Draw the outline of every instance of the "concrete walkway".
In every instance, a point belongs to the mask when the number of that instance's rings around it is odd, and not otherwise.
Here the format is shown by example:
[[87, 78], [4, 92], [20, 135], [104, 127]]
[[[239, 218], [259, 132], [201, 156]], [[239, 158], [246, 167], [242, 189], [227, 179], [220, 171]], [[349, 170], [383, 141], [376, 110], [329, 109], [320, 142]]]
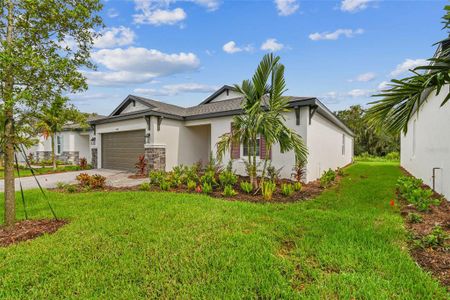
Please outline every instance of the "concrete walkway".
[[[94, 169], [92, 170], [88, 170], [78, 171], [59, 173], [54, 174], [40, 175], [36, 176], [36, 177], [43, 188], [55, 188], [58, 182], [62, 182], [68, 184], [76, 182], [76, 176], [81, 173], [87, 173], [91, 175], [95, 174], [99, 174], [107, 178], [106, 183], [108, 185], [116, 187], [123, 187], [139, 185], [143, 182], [149, 179], [131, 179], [127, 177], [133, 174], [125, 171], [112, 170], [106, 169]], [[39, 188], [33, 175], [28, 177], [24, 177], [20, 179], [23, 189], [32, 189]], [[4, 181], [2, 178], [0, 181], [0, 191], [4, 191]], [[19, 180], [17, 177], [15, 180], [16, 190], [20, 188], [19, 184]]]

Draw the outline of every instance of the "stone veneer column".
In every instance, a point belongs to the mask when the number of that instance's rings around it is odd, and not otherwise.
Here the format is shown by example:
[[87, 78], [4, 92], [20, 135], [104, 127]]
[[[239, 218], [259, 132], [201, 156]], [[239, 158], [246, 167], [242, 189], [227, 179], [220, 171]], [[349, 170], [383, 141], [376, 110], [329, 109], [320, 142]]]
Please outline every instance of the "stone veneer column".
[[98, 167], [98, 152], [97, 148], [92, 148], [91, 151], [91, 164], [94, 169], [97, 169]]
[[145, 155], [148, 162], [148, 170], [165, 170], [166, 162], [166, 151], [165, 147], [158, 147], [146, 146], [145, 151]]

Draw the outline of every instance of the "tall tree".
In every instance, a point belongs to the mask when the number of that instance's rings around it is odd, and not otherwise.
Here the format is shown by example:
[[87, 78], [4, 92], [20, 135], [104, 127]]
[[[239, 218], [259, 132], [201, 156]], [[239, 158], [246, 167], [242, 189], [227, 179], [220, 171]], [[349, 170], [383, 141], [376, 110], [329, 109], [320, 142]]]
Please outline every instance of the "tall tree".
[[68, 99], [66, 97], [56, 96], [56, 98], [49, 104], [44, 105], [41, 110], [36, 116], [38, 120], [37, 127], [39, 132], [45, 136], [51, 138], [51, 149], [52, 153], [51, 157], [54, 171], [57, 168], [55, 150], [55, 140], [56, 134], [62, 131], [64, 126], [70, 123], [74, 123], [78, 124], [82, 127], [87, 127], [87, 115], [80, 112], [72, 105], [68, 103]]
[[374, 96], [382, 99], [372, 102], [373, 106], [368, 111], [368, 118], [372, 125], [378, 127], [383, 126], [392, 132], [398, 133], [402, 132], [407, 133], [408, 123], [414, 113], [418, 111], [431, 93], [438, 95], [442, 91], [447, 94], [440, 106], [445, 105], [450, 99], [450, 91], [448, 86], [450, 83], [450, 5], [445, 6], [445, 14], [443, 18], [444, 29], [446, 32], [447, 38], [437, 43], [439, 45], [438, 50], [433, 58], [428, 59], [429, 63], [428, 65], [415, 68], [412, 72], [412, 76], [398, 80], [394, 78], [389, 85], [389, 88]]
[[[233, 126], [232, 131], [221, 136], [217, 144], [217, 155], [220, 161], [227, 150], [228, 152], [233, 142], [240, 143], [247, 146], [248, 150], [248, 160], [250, 180], [254, 187], [257, 187], [257, 158], [258, 138], [265, 139], [266, 153], [268, 153], [274, 144], [279, 144], [281, 152], [294, 151], [297, 158], [301, 160], [306, 160], [307, 156], [307, 149], [302, 139], [297, 133], [286, 126], [285, 121], [284, 113], [288, 111], [288, 98], [282, 95], [286, 90], [284, 76], [284, 66], [279, 63], [280, 58], [272, 54], [268, 54], [264, 56], [251, 80], [244, 80], [241, 85], [235, 85], [235, 89], [244, 96], [242, 105], [243, 114], [233, 117]], [[264, 173], [268, 158], [266, 154], [263, 172]]]
[[354, 105], [347, 109], [336, 112], [337, 117], [343, 121], [355, 134], [354, 141], [354, 152], [356, 156], [366, 152], [372, 155], [383, 156], [390, 152], [399, 151], [400, 143], [398, 134], [392, 134], [388, 132], [383, 128], [374, 128], [367, 123], [366, 112], [361, 105]]
[[85, 67], [92, 68], [93, 66], [89, 59], [96, 28], [102, 25], [101, 18], [96, 14], [102, 7], [99, 0], [0, 0], [0, 69], [1, 77], [0, 97], [3, 101], [2, 110], [4, 125], [2, 136], [5, 166], [5, 222], [8, 226], [14, 224], [15, 220], [14, 158], [14, 151], [18, 144], [15, 121], [23, 108], [36, 113], [44, 105], [56, 97], [65, 93], [81, 91], [87, 89], [86, 80], [80, 72], [80, 68]]

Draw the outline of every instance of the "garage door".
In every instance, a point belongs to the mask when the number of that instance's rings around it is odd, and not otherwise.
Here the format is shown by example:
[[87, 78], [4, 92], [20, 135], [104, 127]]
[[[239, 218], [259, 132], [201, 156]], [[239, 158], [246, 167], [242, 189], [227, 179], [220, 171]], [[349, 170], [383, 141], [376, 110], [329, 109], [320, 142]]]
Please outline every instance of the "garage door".
[[144, 154], [145, 130], [139, 130], [135, 131], [130, 131], [110, 133], [106, 133], [102, 134], [102, 141], [101, 145], [102, 149], [102, 168], [122, 170], [135, 171], [135, 165], [137, 162], [140, 155]]

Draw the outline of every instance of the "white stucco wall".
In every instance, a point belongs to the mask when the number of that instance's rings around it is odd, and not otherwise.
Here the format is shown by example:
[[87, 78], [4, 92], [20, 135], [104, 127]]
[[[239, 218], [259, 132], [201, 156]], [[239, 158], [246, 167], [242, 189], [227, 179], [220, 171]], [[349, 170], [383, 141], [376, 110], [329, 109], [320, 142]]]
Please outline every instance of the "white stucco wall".
[[[186, 122], [186, 124], [196, 124], [211, 123], [211, 150], [213, 151], [213, 155], [216, 156], [217, 150], [216, 144], [220, 137], [225, 133], [230, 132], [231, 128], [232, 117], [231, 116]], [[272, 157], [271, 161], [272, 165], [278, 169], [282, 167], [281, 174], [282, 178], [290, 178], [292, 173], [292, 169], [295, 163], [295, 156], [293, 150], [285, 153], [280, 153], [279, 146], [274, 144], [272, 151]], [[285, 114], [287, 125], [299, 134], [306, 139], [307, 115], [307, 108], [302, 108], [300, 114], [300, 125], [296, 125], [295, 113], [293, 110]], [[238, 174], [245, 175], [245, 167], [244, 160], [249, 159], [243, 156], [243, 148], [241, 144], [240, 150], [241, 154], [240, 158], [233, 161], [233, 167]], [[223, 157], [222, 164], [227, 165], [230, 159], [230, 153], [228, 150]]]
[[440, 105], [445, 97], [448, 95], [450, 86], [443, 88], [437, 97], [433, 91], [427, 98], [427, 102], [423, 104], [418, 114], [414, 114], [408, 125], [407, 135], [401, 134], [401, 165], [414, 176], [422, 179], [424, 183], [432, 187], [432, 169], [436, 167], [441, 169], [436, 170], [436, 182], [435, 188], [437, 192], [442, 194], [450, 201], [450, 137], [448, 130], [450, 127], [450, 104], [447, 104], [442, 107]]
[[[347, 134], [341, 129], [329, 121], [320, 114], [319, 113], [315, 113], [308, 128], [307, 137], [307, 144], [309, 152], [307, 167], [307, 182], [312, 181], [320, 177], [324, 172], [330, 168], [333, 170], [351, 163], [353, 158], [353, 138]], [[345, 154], [342, 154], [342, 141], [343, 133], [345, 136]]]

